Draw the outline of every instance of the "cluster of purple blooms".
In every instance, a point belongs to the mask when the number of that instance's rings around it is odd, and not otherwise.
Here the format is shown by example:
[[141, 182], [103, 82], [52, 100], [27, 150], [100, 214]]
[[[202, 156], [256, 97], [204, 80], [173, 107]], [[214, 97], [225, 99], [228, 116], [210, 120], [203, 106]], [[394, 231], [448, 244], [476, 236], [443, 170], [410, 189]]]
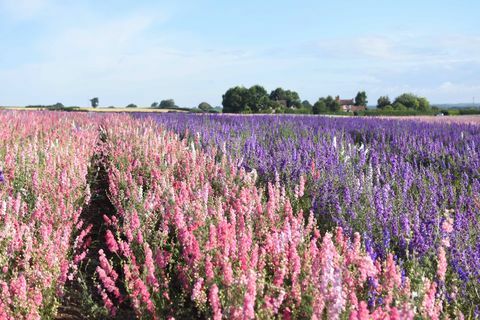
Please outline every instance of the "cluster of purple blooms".
[[2, 170], [0, 168], [0, 183], [4, 183], [5, 182], [5, 178]]
[[480, 194], [480, 126], [471, 124], [454, 124], [432, 123], [410, 120], [342, 118], [333, 118], [309, 116], [261, 116], [158, 114], [153, 116], [160, 125], [173, 130], [179, 134], [193, 136], [198, 133], [204, 148], [217, 148], [247, 170], [255, 169], [259, 176], [259, 184], [279, 178], [287, 186], [294, 186], [303, 175], [307, 180], [306, 191], [307, 209], [312, 208], [324, 225], [340, 225], [348, 232], [361, 232], [371, 256], [385, 257], [388, 252], [394, 252], [401, 263], [411, 257], [427, 260], [435, 254], [444, 236], [441, 226], [447, 219], [454, 219], [453, 231], [450, 237], [450, 265], [466, 286], [478, 287], [480, 283], [480, 221], [478, 202]]

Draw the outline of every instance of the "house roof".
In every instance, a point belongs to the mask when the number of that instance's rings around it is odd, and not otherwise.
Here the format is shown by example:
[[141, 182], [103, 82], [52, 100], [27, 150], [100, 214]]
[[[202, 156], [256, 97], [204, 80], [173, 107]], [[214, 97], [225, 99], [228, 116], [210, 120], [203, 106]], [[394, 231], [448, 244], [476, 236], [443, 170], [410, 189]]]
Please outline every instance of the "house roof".
[[340, 99], [338, 100], [341, 105], [352, 105], [354, 104], [354, 100], [352, 99]]

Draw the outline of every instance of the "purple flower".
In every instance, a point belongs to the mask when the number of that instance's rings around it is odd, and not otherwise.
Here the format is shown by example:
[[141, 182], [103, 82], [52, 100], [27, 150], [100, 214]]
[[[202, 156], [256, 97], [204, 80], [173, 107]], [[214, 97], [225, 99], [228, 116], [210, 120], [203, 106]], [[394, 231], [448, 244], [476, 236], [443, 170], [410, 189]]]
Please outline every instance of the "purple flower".
[[0, 170], [0, 183], [4, 183], [5, 182], [5, 178], [2, 170]]

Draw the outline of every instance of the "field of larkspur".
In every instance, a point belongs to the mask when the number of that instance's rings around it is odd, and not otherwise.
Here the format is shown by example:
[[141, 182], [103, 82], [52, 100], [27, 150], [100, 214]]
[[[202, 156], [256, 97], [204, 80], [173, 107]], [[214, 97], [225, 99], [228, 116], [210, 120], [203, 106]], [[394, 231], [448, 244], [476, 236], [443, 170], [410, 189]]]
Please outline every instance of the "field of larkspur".
[[176, 114], [113, 114], [7, 111], [0, 112], [0, 305], [0, 319], [61, 319], [65, 318], [160, 319], [474, 319], [480, 318], [480, 118], [451, 121], [420, 119], [393, 119], [303, 116], [247, 116]]

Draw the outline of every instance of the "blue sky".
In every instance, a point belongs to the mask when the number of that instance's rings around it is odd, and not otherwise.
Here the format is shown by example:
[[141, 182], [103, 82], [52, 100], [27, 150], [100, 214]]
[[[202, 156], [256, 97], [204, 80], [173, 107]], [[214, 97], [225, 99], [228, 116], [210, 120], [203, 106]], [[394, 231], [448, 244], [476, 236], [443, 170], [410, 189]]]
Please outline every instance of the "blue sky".
[[47, 104], [61, 102], [67, 105], [87, 105], [90, 97], [99, 96], [101, 106], [123, 106], [133, 102], [139, 105], [149, 105], [154, 101], [172, 98], [181, 106], [194, 106], [203, 101], [220, 106], [222, 94], [231, 86], [260, 84], [271, 90], [279, 86], [297, 91], [301, 97], [312, 102], [328, 94], [350, 98], [359, 90], [366, 90], [371, 104], [382, 94], [393, 98], [403, 92], [411, 92], [425, 96], [435, 103], [463, 102], [480, 101], [480, 1], [411, 0], [263, 1], [199, 1], [56, 0], [0, 0], [0, 105]]

